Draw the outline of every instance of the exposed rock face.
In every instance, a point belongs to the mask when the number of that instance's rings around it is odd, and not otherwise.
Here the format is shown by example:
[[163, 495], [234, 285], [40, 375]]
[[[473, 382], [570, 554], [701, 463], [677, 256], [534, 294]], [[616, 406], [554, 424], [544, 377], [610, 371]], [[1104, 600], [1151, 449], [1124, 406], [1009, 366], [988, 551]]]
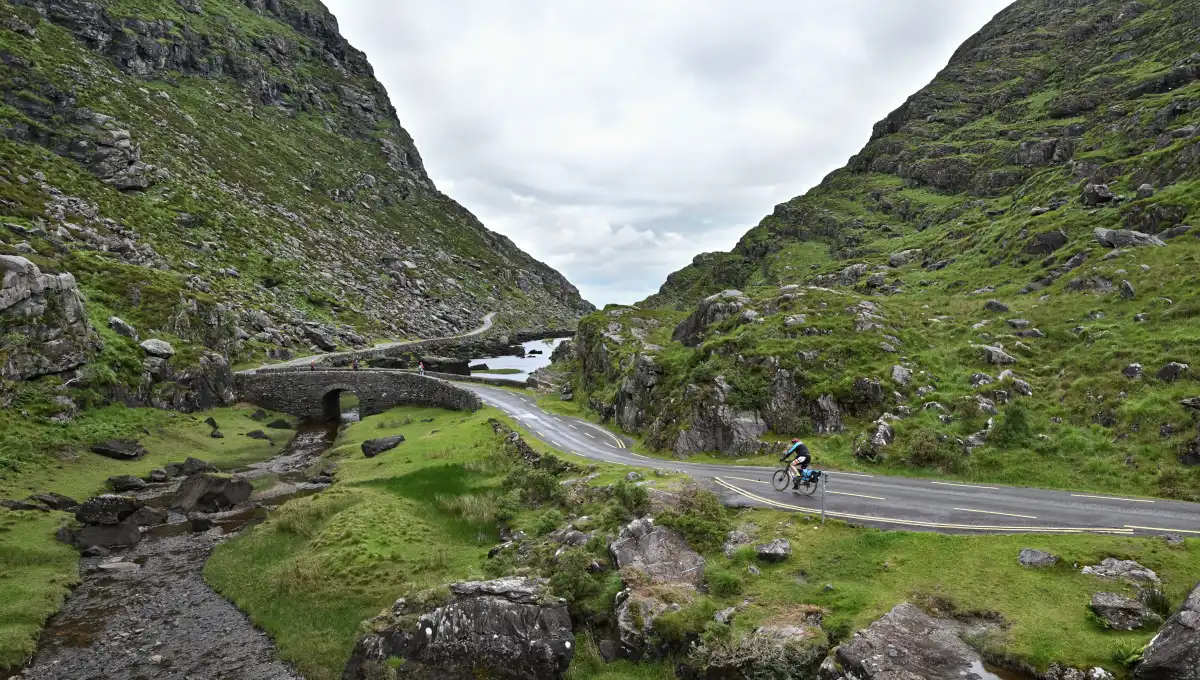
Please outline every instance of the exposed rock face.
[[679, 432], [673, 448], [675, 455], [684, 456], [709, 451], [718, 451], [723, 453], [742, 454], [756, 452], [763, 446], [759, 439], [767, 430], [767, 425], [756, 412], [738, 410], [728, 403], [732, 389], [722, 376], [716, 376], [711, 389], [705, 390], [697, 386], [689, 386], [687, 391], [692, 408], [690, 420], [691, 428]]
[[74, 546], [81, 551], [97, 548], [125, 548], [135, 546], [141, 539], [141, 533], [137, 524], [130, 522], [122, 522], [114, 524], [102, 524], [85, 526], [79, 529], [61, 529], [59, 536], [60, 540]]
[[213, 465], [205, 461], [200, 460], [193, 457], [189, 457], [182, 463], [171, 463], [167, 464], [164, 471], [170, 477], [189, 477], [196, 474], [206, 472], [217, 472], [217, 468]]
[[851, 640], [837, 647], [820, 669], [820, 680], [925, 680], [967, 680], [981, 677], [982, 661], [978, 653], [964, 642], [953, 625], [929, 616], [913, 605], [905, 603], [897, 606], [865, 630], [857, 632]]
[[1085, 566], [1081, 573], [1093, 575], [1105, 579], [1122, 579], [1135, 584], [1159, 584], [1159, 578], [1155, 572], [1131, 560], [1120, 560], [1110, 557], [1104, 559], [1099, 565]]
[[361, 450], [364, 456], [368, 458], [372, 458], [382, 453], [393, 449], [406, 440], [402, 434], [390, 437], [364, 441], [361, 445]]
[[241, 477], [220, 475], [213, 473], [196, 473], [184, 480], [171, 503], [171, 507], [186, 514], [195, 510], [206, 512], [217, 512], [228, 509], [247, 500], [253, 491], [252, 484]]
[[696, 585], [703, 581], [705, 562], [703, 557], [690, 548], [685, 539], [675, 531], [665, 527], [655, 527], [652, 519], [647, 518], [634, 521], [622, 529], [617, 540], [610, 545], [610, 551], [619, 568], [633, 568], [645, 573], [653, 583], [685, 583]]
[[86, 363], [91, 353], [98, 348], [98, 340], [93, 337], [84, 307], [84, 301], [71, 274], [45, 275], [29, 260], [21, 256], [0, 255], [0, 328], [6, 337], [22, 339], [7, 346], [0, 372], [0, 377], [12, 380], [24, 380], [68, 371]]
[[1169, 619], [1144, 652], [1142, 662], [1135, 668], [1134, 677], [1138, 680], [1200, 680], [1200, 586], [1197, 586], [1178, 610]]
[[110, 441], [94, 444], [90, 447], [92, 452], [108, 458], [119, 460], [135, 460], [140, 458], [146, 454], [146, 450], [138, 442], [129, 440], [110, 440]]
[[698, 345], [707, 327], [739, 315], [750, 301], [740, 290], [727, 290], [726, 291], [710, 296], [701, 301], [696, 311], [675, 329], [672, 339], [689, 346]]
[[1091, 609], [1099, 619], [1112, 629], [1126, 631], [1139, 629], [1151, 623], [1156, 624], [1161, 621], [1160, 617], [1151, 611], [1141, 602], [1119, 594], [1104, 592], [1094, 594], [1090, 604]]
[[392, 611], [370, 622], [372, 632], [359, 639], [343, 673], [342, 680], [373, 680], [390, 677], [393, 670], [401, 677], [421, 679], [474, 680], [483, 677], [517, 680], [561, 680], [574, 654], [575, 640], [565, 602], [551, 597], [539, 583], [522, 578], [509, 578], [492, 581], [453, 584], [446, 603], [418, 616], [403, 599], [397, 602]]
[[1095, 238], [1101, 244], [1110, 248], [1123, 248], [1128, 247], [1151, 246], [1163, 247], [1167, 244], [1157, 237], [1136, 231], [1122, 229], [1116, 230], [1097, 228], [1095, 232]]
[[664, 614], [679, 611], [682, 607], [676, 602], [667, 602], [647, 594], [627, 589], [618, 594], [615, 605], [618, 651], [619, 656], [634, 660], [648, 660], [664, 657], [670, 650], [656, 638], [653, 626], [655, 620]]
[[146, 487], [146, 482], [140, 478], [130, 475], [121, 475], [110, 477], [106, 482], [109, 488], [118, 493], [139, 490]]
[[789, 542], [786, 539], [778, 538], [769, 543], [756, 546], [756, 553], [759, 559], [769, 562], [780, 562], [785, 561], [792, 555], [792, 550]]

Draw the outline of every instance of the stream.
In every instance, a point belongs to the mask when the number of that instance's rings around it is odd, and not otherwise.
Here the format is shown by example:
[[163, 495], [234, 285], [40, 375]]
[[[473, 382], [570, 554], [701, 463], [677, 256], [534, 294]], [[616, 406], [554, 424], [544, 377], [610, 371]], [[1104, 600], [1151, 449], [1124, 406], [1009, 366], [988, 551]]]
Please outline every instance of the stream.
[[[239, 530], [264, 520], [272, 507], [328, 487], [307, 481], [307, 470], [335, 441], [339, 423], [300, 424], [297, 434], [278, 456], [236, 472], [249, 479], [273, 478], [274, 484], [254, 494], [248, 502], [227, 512], [191, 518], [172, 513], [168, 524], [147, 528], [137, 547], [105, 557], [83, 557], [80, 562], [81, 582], [43, 631], [33, 661], [15, 678], [45, 680], [304, 680], [288, 665], [280, 660], [272, 640], [252, 624], [248, 617], [203, 582], [202, 570], [213, 549]], [[139, 495], [150, 505], [167, 507], [178, 482]]]

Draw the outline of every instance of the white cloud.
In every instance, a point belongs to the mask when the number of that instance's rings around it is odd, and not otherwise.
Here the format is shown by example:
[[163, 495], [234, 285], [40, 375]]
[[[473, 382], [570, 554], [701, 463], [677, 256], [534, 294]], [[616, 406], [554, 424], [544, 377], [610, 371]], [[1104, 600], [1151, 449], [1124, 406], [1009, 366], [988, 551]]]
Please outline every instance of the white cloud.
[[349, 40], [368, 54], [437, 185], [469, 208], [490, 228], [508, 235], [522, 248], [565, 273], [593, 303], [630, 302], [654, 292], [666, 276], [700, 252], [728, 248], [777, 203], [799, 194], [860, 149], [874, 124], [932, 78], [956, 47], [1007, 3], [1003, 0], [845, 0], [835, 3], [812, 0], [611, 0], [604, 2], [509, 0], [326, 0]]

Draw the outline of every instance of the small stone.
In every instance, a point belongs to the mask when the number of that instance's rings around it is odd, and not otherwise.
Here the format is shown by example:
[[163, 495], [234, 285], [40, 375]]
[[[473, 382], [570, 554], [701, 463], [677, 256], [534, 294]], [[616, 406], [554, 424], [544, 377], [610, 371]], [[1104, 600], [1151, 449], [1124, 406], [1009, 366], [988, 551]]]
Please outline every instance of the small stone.
[[761, 570], [757, 567], [753, 565], [747, 566], [747, 572], [753, 576], [757, 576], [761, 575]]
[[1122, 372], [1124, 376], [1131, 379], [1140, 377], [1143, 372], [1143, 366], [1138, 363], [1134, 363], [1125, 367]]
[[756, 553], [758, 558], [768, 562], [781, 562], [786, 560], [791, 556], [792, 552], [790, 544], [786, 539], [778, 538], [770, 543], [756, 546]]

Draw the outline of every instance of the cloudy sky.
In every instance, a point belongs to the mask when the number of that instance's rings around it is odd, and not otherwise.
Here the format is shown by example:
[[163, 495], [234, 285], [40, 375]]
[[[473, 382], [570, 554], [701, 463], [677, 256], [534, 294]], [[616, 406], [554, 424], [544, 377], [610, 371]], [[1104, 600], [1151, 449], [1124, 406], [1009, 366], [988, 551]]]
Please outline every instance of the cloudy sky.
[[440, 0], [326, 0], [348, 40], [367, 53], [438, 186], [520, 247], [564, 273], [593, 303], [633, 302], [655, 292], [666, 276], [702, 252], [728, 249], [777, 204], [805, 191], [863, 147], [873, 125], [934, 76], [958, 46], [1008, 3], [1001, 0]]

